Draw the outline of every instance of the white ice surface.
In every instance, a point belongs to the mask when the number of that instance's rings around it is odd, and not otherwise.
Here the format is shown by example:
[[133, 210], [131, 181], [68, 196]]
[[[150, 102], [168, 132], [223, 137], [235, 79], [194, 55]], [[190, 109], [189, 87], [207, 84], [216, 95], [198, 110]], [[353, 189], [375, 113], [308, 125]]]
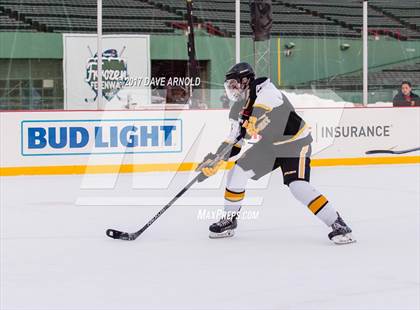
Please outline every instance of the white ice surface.
[[[235, 238], [210, 241], [207, 230], [212, 220], [197, 220], [198, 209], [216, 210], [216, 198], [223, 195], [223, 189], [193, 189], [187, 193], [185, 202], [172, 207], [135, 242], [108, 239], [103, 233], [109, 227], [131, 231], [138, 229], [158, 211], [161, 206], [135, 202], [167, 200], [185, 183], [185, 172], [175, 178], [168, 189], [132, 189], [132, 175], [121, 175], [114, 190], [80, 190], [83, 176], [1, 177], [1, 270], [0, 309], [419, 309], [419, 246], [420, 165], [313, 168], [312, 183], [330, 199], [353, 229], [358, 243], [344, 246], [333, 245], [327, 238], [328, 229], [295, 200], [284, 186], [278, 173], [272, 177], [267, 189], [248, 190], [248, 198], [263, 199], [262, 205], [247, 208], [260, 211], [258, 220], [241, 220]], [[203, 205], [209, 198], [213, 206], [194, 206], [192, 199]], [[116, 205], [105, 203], [108, 196]], [[95, 205], [95, 200], [105, 205]]]

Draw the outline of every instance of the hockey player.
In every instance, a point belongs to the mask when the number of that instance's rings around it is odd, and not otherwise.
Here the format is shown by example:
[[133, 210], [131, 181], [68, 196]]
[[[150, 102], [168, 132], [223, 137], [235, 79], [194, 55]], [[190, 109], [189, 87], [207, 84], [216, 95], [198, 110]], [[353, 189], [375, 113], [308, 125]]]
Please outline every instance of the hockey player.
[[329, 239], [338, 244], [350, 243], [355, 241], [351, 234], [352, 230], [348, 227], [329, 201], [309, 183], [310, 177], [310, 162], [312, 137], [308, 126], [296, 112], [286, 96], [273, 85], [267, 77], [256, 78], [252, 67], [247, 63], [242, 62], [231, 67], [226, 74], [225, 87], [228, 98], [234, 102], [229, 114], [231, 125], [230, 134], [214, 154], [208, 154], [199, 167], [203, 177], [200, 181], [215, 174], [226, 160], [239, 154], [244, 143], [244, 139], [248, 139], [257, 135], [262, 137], [236, 161], [234, 167], [228, 172], [225, 196], [225, 207], [226, 216], [209, 227], [210, 233], [210, 238], [220, 238], [233, 236], [238, 220], [238, 215], [241, 208], [241, 202], [244, 198], [247, 181], [251, 178], [255, 180], [280, 167], [283, 174], [284, 184], [288, 186], [293, 196], [307, 207], [314, 214], [332, 230], [328, 235]]

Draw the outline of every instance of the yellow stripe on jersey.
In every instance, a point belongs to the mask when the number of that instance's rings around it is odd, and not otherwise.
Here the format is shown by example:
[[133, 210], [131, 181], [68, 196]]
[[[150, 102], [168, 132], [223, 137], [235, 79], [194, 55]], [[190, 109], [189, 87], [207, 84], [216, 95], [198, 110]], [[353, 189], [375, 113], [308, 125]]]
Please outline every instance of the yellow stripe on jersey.
[[308, 151], [309, 147], [309, 145], [307, 145], [303, 147], [300, 153], [299, 164], [298, 178], [300, 179], [304, 179], [305, 178], [306, 160], [306, 155]]
[[306, 123], [305, 126], [300, 129], [292, 138], [284, 141], [274, 142], [273, 145], [279, 145], [290, 142], [294, 141], [299, 138], [299, 137], [308, 127], [308, 126]]
[[271, 111], [274, 109], [266, 105], [262, 104], [255, 104], [254, 103], [253, 108], [259, 108], [263, 109], [267, 111]]
[[245, 191], [239, 193], [231, 191], [227, 189], [226, 188], [224, 198], [232, 202], [236, 202], [241, 200], [244, 199], [245, 193]]
[[308, 208], [316, 215], [328, 202], [328, 201], [325, 196], [321, 195], [319, 196], [309, 203]]

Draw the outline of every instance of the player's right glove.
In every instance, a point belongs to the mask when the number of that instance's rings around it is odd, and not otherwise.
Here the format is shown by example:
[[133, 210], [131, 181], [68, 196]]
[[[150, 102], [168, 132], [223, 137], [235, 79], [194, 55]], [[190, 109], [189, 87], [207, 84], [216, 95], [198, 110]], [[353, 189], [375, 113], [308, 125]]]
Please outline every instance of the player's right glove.
[[245, 120], [245, 121], [242, 126], [246, 129], [246, 133], [251, 137], [255, 137], [256, 136], [269, 125], [271, 121], [268, 117], [266, 113], [263, 114], [263, 115], [258, 118], [254, 116], [250, 116], [248, 120]]
[[256, 127], [257, 119], [255, 116], [251, 116], [248, 120], [246, 120], [242, 126], [247, 129], [246, 130], [247, 134], [252, 137], [257, 136], [259, 132], [259, 129]]

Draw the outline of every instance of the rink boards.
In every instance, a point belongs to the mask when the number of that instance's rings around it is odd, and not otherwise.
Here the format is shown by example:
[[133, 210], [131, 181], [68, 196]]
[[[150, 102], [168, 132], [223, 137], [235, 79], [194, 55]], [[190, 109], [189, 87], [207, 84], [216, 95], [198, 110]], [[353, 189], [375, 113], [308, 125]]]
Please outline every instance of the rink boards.
[[[197, 163], [208, 153], [214, 151], [229, 132], [228, 110], [146, 110], [142, 111], [70, 111], [38, 112], [2, 112], [0, 124], [0, 176], [23, 175], [144, 172], [153, 171], [186, 171], [194, 169]], [[389, 149], [402, 150], [420, 146], [420, 108], [310, 108], [297, 111], [310, 125], [313, 138], [313, 166], [359, 165], [416, 163], [420, 162], [419, 152], [398, 155], [394, 154], [366, 155], [366, 151], [374, 149]], [[251, 142], [258, 142], [257, 138]]]

